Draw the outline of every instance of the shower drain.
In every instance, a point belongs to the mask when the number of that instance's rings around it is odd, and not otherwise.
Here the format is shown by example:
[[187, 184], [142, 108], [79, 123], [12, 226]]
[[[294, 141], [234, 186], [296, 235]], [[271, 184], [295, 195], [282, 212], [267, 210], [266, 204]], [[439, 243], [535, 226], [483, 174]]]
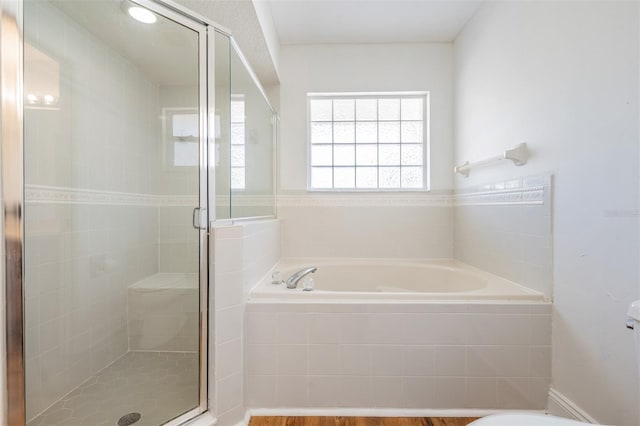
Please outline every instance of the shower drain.
[[117, 425], [120, 426], [128, 426], [133, 424], [140, 420], [141, 416], [141, 413], [137, 413], [133, 412], [135, 413], [130, 413], [123, 416], [118, 420]]

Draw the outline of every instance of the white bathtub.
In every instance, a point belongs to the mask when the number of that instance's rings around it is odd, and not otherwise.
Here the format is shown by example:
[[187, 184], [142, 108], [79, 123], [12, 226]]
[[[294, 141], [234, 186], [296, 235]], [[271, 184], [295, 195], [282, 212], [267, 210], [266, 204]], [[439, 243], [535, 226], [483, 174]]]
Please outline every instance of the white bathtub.
[[[255, 300], [270, 299], [284, 300], [311, 301], [333, 299], [350, 300], [359, 299], [400, 300], [415, 301], [419, 300], [466, 301], [510, 301], [543, 302], [547, 300], [543, 294], [513, 282], [454, 260], [415, 261], [410, 260], [360, 259], [287, 259], [282, 261], [253, 289], [250, 299]], [[309, 266], [316, 266], [318, 271], [309, 275], [314, 281], [314, 291], [302, 291], [302, 280], [296, 289], [287, 289], [285, 285], [272, 285], [271, 272], [280, 271], [281, 278], [285, 280], [295, 272]]]

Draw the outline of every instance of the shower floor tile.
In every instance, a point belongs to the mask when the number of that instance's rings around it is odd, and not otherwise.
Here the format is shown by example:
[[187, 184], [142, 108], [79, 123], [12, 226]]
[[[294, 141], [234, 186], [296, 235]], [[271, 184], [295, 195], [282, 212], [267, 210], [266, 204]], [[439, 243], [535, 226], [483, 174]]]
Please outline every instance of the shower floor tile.
[[199, 382], [198, 365], [198, 353], [141, 352], [129, 352], [117, 361], [92, 377], [33, 420], [27, 426], [116, 426], [120, 418], [129, 413], [141, 413], [141, 418], [133, 426], [157, 426], [197, 406]]

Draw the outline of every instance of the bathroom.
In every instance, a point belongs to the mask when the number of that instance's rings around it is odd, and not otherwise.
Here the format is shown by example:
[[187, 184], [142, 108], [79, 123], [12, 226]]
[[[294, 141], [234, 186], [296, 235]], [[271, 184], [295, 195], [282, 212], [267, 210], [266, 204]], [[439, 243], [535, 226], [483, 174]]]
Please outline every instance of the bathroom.
[[[0, 423], [41, 425], [150, 424], [237, 425], [265, 416], [483, 417], [524, 411], [597, 424], [640, 425], [640, 378], [635, 341], [639, 327], [628, 307], [640, 297], [640, 151], [640, 6], [634, 1], [330, 1], [255, 0], [251, 1], [0, 1], [3, 250], [1, 306]], [[311, 265], [318, 269], [300, 279], [295, 290], [274, 284]], [[137, 22], [127, 15], [135, 8], [151, 12], [153, 23]], [[419, 289], [423, 272], [440, 278], [431, 290]], [[377, 125], [373, 140], [360, 140], [360, 130]], [[374, 102], [378, 116], [360, 119], [360, 113]], [[365, 290], [379, 276], [388, 276], [381, 289]], [[398, 132], [399, 140], [386, 139], [384, 128]], [[374, 160], [360, 156], [373, 145]]]

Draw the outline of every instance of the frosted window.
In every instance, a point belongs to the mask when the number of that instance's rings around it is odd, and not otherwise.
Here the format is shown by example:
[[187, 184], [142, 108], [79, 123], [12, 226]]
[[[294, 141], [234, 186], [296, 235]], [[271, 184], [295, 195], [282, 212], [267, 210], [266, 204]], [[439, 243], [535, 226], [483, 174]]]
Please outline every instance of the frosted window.
[[329, 99], [325, 100], [310, 100], [311, 118], [312, 121], [332, 121], [332, 100]]
[[312, 166], [331, 166], [333, 163], [333, 149], [332, 145], [316, 145], [312, 147], [311, 155], [312, 154], [311, 162]]
[[377, 99], [356, 99], [356, 121], [376, 121], [378, 117], [377, 116]]
[[356, 188], [377, 188], [377, 184], [378, 170], [376, 167], [358, 167], [356, 170]]
[[191, 137], [197, 138], [199, 133], [198, 130], [198, 114], [174, 114], [172, 117], [172, 132], [174, 137], [182, 138]]
[[379, 143], [400, 143], [400, 122], [379, 122]]
[[378, 137], [378, 122], [356, 122], [356, 143], [377, 143]]
[[243, 95], [232, 95], [230, 106], [231, 136], [231, 148], [230, 152], [231, 160], [231, 189], [241, 190], [246, 188], [246, 152], [245, 145], [246, 141], [245, 118], [245, 101]]
[[400, 165], [400, 145], [379, 145], [379, 165]]
[[166, 137], [170, 138], [167, 147], [174, 152], [167, 152], [171, 167], [196, 167], [199, 163], [199, 114], [192, 112], [177, 112], [178, 110], [167, 109], [164, 113], [167, 118], [167, 124], [168, 124]]
[[351, 99], [345, 99], [343, 100], [334, 100], [333, 107], [333, 121], [354, 121], [355, 117], [355, 100]]
[[231, 187], [235, 189], [245, 189], [245, 167], [231, 167]]
[[231, 126], [231, 144], [244, 144], [245, 142], [245, 128], [244, 123], [232, 123]]
[[403, 167], [401, 170], [401, 188], [421, 188], [423, 179], [423, 172], [421, 167]]
[[350, 94], [309, 95], [309, 141], [310, 159], [308, 167], [310, 189], [371, 190], [419, 190], [425, 188], [425, 160], [426, 122], [426, 95], [414, 94]]
[[335, 122], [334, 125], [334, 143], [338, 144], [341, 143], [355, 143], [355, 123], [351, 122]]
[[347, 189], [348, 188], [354, 188], [355, 184], [355, 167], [341, 167], [339, 168], [334, 168], [334, 187], [337, 188]]
[[376, 166], [378, 162], [377, 149], [377, 145], [356, 145], [356, 166]]
[[379, 107], [379, 115], [378, 119], [382, 121], [383, 120], [400, 120], [400, 99], [379, 99], [378, 103]]
[[245, 105], [244, 101], [233, 101], [232, 99], [230, 106], [231, 122], [240, 123], [244, 123], [245, 119]]
[[404, 143], [422, 143], [423, 131], [423, 125], [421, 121], [403, 121], [401, 124], [401, 141]]
[[312, 144], [321, 143], [329, 143], [329, 144], [333, 142], [332, 133], [332, 123], [312, 123], [311, 128], [311, 140]]
[[334, 157], [333, 164], [339, 166], [351, 166], [355, 165], [355, 145], [335, 145], [334, 150]]
[[379, 186], [382, 188], [400, 188], [400, 167], [380, 167], [379, 170]]
[[312, 167], [311, 172], [311, 183], [312, 187], [317, 188], [324, 189], [328, 189], [333, 187], [332, 182], [332, 168], [328, 167], [324, 168], [316, 167]]
[[245, 147], [242, 145], [232, 145], [231, 148], [231, 167], [244, 167], [245, 163]]
[[413, 144], [411, 145], [402, 145], [401, 160], [401, 165], [406, 166], [418, 166], [423, 164], [423, 146], [420, 144]]
[[184, 142], [175, 142], [174, 145], [174, 166], [198, 166], [198, 143]]

